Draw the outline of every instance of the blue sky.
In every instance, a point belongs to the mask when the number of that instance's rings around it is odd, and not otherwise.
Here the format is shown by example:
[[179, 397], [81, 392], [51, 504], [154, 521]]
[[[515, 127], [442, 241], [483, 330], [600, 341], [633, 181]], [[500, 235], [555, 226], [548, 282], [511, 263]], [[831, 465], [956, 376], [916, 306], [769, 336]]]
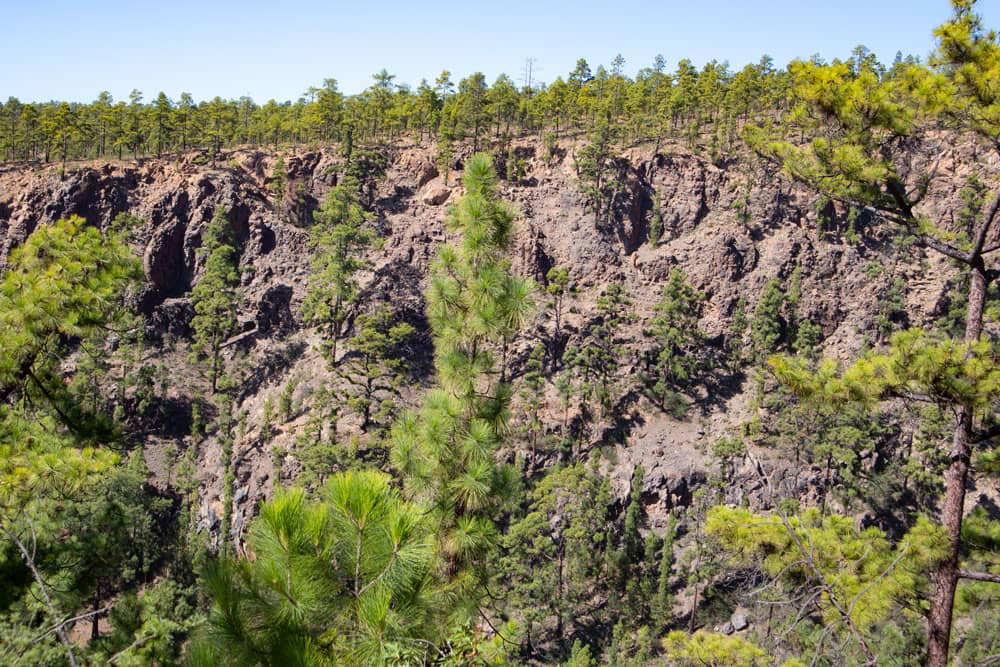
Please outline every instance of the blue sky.
[[[864, 44], [886, 62], [898, 51], [924, 56], [933, 48], [932, 29], [951, 15], [948, 0], [779, 0], [744, 2], [733, 0], [546, 0], [491, 2], [365, 0], [316, 2], [177, 0], [172, 2], [49, 0], [5, 0], [0, 53], [0, 100], [14, 95], [24, 101], [68, 100], [90, 101], [103, 89], [124, 100], [135, 87], [151, 100], [161, 89], [175, 100], [183, 90], [199, 99], [249, 95], [257, 101], [296, 99], [310, 86], [334, 77], [345, 92], [357, 92], [371, 84], [371, 74], [385, 67], [401, 82], [416, 85], [423, 76], [431, 80], [443, 69], [450, 69], [455, 80], [479, 70], [491, 81], [502, 71], [519, 81], [526, 58], [535, 58], [535, 78], [546, 81], [567, 73], [582, 56], [595, 68], [621, 52], [630, 75], [662, 53], [672, 68], [684, 56], [700, 65], [714, 58], [738, 68], [767, 52], [782, 67], [793, 57], [845, 57], [856, 44]], [[1000, 27], [1000, 0], [980, 0], [978, 10], [988, 27]]]

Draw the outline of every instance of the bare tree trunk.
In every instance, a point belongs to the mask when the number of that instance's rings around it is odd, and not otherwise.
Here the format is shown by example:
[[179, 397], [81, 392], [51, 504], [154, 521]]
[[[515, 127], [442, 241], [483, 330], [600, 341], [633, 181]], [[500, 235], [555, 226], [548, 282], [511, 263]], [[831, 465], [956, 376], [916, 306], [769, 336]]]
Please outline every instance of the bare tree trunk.
[[696, 614], [699, 598], [699, 589], [697, 583], [694, 588], [694, 591], [689, 620], [688, 634], [693, 635], [696, 629]]
[[563, 632], [564, 622], [561, 603], [564, 595], [564, 546], [561, 543], [557, 561], [558, 565], [557, 570], [557, 599], [560, 603], [557, 608], [556, 613], [557, 618], [556, 635], [562, 642], [563, 636]]
[[90, 639], [95, 640], [100, 636], [99, 629], [100, 607], [100, 594], [101, 588], [99, 584], [98, 585], [93, 598], [91, 616], [91, 634]]
[[[932, 598], [928, 621], [928, 650], [925, 667], [947, 667], [955, 592], [960, 575], [959, 566], [959, 554], [965, 499], [971, 455], [972, 410], [967, 406], [962, 406], [957, 414], [951, 449], [949, 453], [950, 463], [945, 475], [945, 496], [941, 512], [941, 522], [947, 533], [949, 541], [948, 554], [938, 567], [934, 575], [935, 590]], [[982, 328], [982, 317], [987, 287], [983, 260], [980, 256], [970, 266], [971, 271], [965, 340], [971, 343], [979, 338]]]

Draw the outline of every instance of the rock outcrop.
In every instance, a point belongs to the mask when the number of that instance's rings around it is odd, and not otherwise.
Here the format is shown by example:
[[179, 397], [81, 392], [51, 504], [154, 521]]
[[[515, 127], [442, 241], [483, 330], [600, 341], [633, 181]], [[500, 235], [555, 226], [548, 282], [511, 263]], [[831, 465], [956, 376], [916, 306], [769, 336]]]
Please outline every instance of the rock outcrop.
[[[672, 268], [681, 267], [707, 299], [701, 326], [714, 346], [726, 342], [738, 301], [751, 309], [769, 279], [787, 280], [797, 266], [802, 274], [801, 314], [821, 325], [826, 355], [844, 359], [858, 350], [879, 315], [879, 299], [897, 278], [904, 280], [904, 297], [916, 325], [942, 311], [952, 270], [933, 256], [916, 266], [896, 262], [889, 238], [866, 232], [852, 242], [824, 232], [847, 214], [833, 205], [814, 213], [815, 197], [752, 161], [714, 164], [707, 158], [676, 147], [655, 155], [639, 147], [620, 157], [624, 188], [608, 219], [595, 220], [575, 178], [572, 143], [561, 146], [553, 161], [545, 160], [530, 142], [520, 142], [527, 174], [519, 183], [504, 183], [503, 193], [520, 211], [513, 268], [543, 285], [552, 266], [567, 267], [574, 290], [566, 302], [563, 325], [571, 340], [593, 319], [596, 301], [609, 282], [621, 282], [632, 301], [636, 319], [624, 336], [631, 341], [620, 373], [635, 376], [642, 351], [648, 347], [642, 329]], [[210, 167], [195, 153], [181, 160], [78, 166], [62, 181], [53, 168], [0, 172], [0, 266], [36, 226], [72, 214], [106, 228], [124, 211], [145, 221], [131, 233], [148, 281], [138, 301], [157, 340], [188, 337], [192, 312], [186, 295], [202, 273], [201, 234], [217, 210], [224, 209], [238, 241], [241, 273], [241, 338], [227, 349], [248, 377], [236, 411], [245, 414], [245, 427], [233, 449], [242, 519], [257, 498], [270, 492], [279, 451], [287, 452], [285, 472], [294, 469], [295, 438], [305, 427], [316, 391], [330, 378], [314, 331], [302, 327], [298, 314], [311, 272], [307, 231], [313, 212], [336, 182], [339, 157], [333, 149], [286, 152], [284, 159], [288, 186], [278, 202], [270, 186], [276, 156], [262, 151], [236, 151]], [[361, 309], [386, 300], [428, 340], [422, 295], [424, 275], [438, 245], [448, 237], [442, 223], [450, 201], [461, 191], [454, 173], [446, 187], [430, 146], [393, 146], [387, 176], [376, 186], [373, 223], [387, 237], [362, 275]], [[633, 466], [641, 463], [646, 470], [645, 499], [660, 515], [690, 501], [693, 490], [711, 475], [710, 442], [731, 432], [752, 413], [747, 388], [735, 379], [684, 422], [672, 419], [639, 401], [632, 403], [640, 426], [609, 425], [591, 446], [618, 450], [607, 462], [618, 498], [626, 496]], [[184, 439], [176, 447], [198, 446], [206, 527], [220, 511], [222, 475], [218, 446], [210, 439], [197, 445]], [[262, 441], [260, 427], [265, 402], [294, 380], [296, 412], [269, 444]], [[170, 399], [191, 398], [202, 388], [198, 373], [183, 356], [165, 347], [156, 354], [170, 368]], [[541, 308], [526, 337], [512, 345], [513, 377], [534, 341], [552, 331], [551, 318]], [[430, 347], [412, 348], [413, 386], [404, 396], [414, 401], [430, 369]], [[957, 195], [958, 184], [950, 183], [928, 194], [929, 211], [940, 210]], [[145, 444], [154, 474], [164, 484], [167, 471], [157, 468], [164, 439], [152, 435]], [[548, 428], [555, 429], [562, 416], [556, 391], [551, 386], [546, 397]], [[649, 219], [657, 202], [663, 222], [663, 240], [654, 247], [649, 242]]]

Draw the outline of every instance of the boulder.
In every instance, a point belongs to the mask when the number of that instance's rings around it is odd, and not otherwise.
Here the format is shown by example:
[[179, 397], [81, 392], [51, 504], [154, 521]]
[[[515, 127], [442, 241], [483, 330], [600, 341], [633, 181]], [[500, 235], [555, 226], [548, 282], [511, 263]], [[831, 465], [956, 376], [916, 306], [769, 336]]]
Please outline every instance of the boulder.
[[418, 176], [417, 181], [417, 186], [418, 188], [422, 187], [438, 176], [439, 174], [438, 170], [435, 165], [429, 162], [424, 162], [418, 167], [417, 172]]
[[451, 191], [448, 187], [438, 185], [428, 188], [422, 196], [422, 201], [426, 204], [433, 206], [439, 206], [443, 204], [450, 198]]

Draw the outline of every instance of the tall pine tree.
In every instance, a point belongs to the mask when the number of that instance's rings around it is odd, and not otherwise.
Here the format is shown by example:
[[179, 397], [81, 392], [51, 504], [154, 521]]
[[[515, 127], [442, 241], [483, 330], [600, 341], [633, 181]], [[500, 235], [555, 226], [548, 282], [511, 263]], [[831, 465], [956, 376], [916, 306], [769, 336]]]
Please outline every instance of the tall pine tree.
[[497, 541], [496, 520], [518, 477], [515, 470], [496, 461], [496, 452], [509, 433], [510, 386], [498, 379], [497, 354], [511, 332], [511, 322], [520, 321], [531, 304], [532, 283], [511, 274], [508, 257], [516, 213], [497, 196], [497, 176], [489, 156], [478, 153], [467, 162], [463, 182], [467, 193], [450, 211], [446, 225], [461, 235], [458, 243], [442, 247], [432, 268], [431, 283], [427, 292], [429, 317], [433, 332], [438, 387], [427, 394], [422, 409], [403, 417], [393, 431], [392, 462], [403, 475], [407, 496], [426, 500], [433, 508], [441, 558], [438, 575], [452, 587], [456, 600], [471, 603], [455, 610], [471, 620], [478, 594], [476, 589], [488, 574], [487, 555]]

